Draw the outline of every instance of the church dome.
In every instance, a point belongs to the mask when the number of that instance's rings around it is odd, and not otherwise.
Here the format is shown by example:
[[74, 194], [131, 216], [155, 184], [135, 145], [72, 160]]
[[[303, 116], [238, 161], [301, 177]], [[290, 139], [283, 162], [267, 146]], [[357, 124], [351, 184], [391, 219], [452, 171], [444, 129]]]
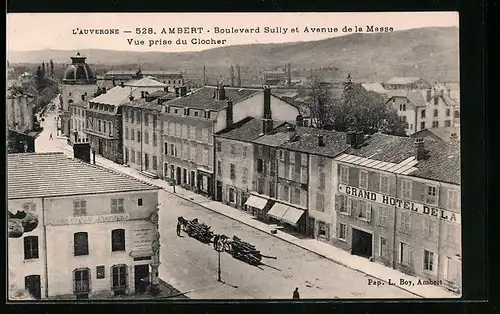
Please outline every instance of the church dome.
[[81, 56], [78, 52], [77, 55], [71, 58], [73, 63], [69, 65], [65, 71], [62, 82], [66, 84], [96, 84], [96, 78], [88, 65], [85, 61], [86, 57]]

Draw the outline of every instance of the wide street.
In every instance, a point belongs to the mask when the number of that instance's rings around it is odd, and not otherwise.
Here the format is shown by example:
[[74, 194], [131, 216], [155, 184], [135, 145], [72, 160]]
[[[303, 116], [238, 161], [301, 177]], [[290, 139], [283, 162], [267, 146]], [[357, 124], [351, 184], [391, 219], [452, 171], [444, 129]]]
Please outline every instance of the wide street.
[[[301, 298], [415, 298], [415, 296], [395, 286], [369, 286], [367, 281], [370, 277], [335, 263], [282, 240], [209, 210], [199, 205], [160, 189], [159, 196], [161, 207], [160, 212], [161, 256], [160, 277], [165, 281], [193, 299], [291, 299], [293, 290], [298, 286]], [[211, 245], [204, 244], [182, 233], [180, 238], [176, 236], [176, 225], [178, 215], [188, 219], [196, 218], [210, 226], [215, 232], [224, 234], [230, 237], [234, 235], [252, 244], [265, 255], [276, 256], [278, 259], [262, 259], [266, 265], [255, 267], [235, 259], [226, 253], [221, 253], [221, 283], [217, 281], [218, 265], [218, 255]], [[59, 139], [49, 140], [49, 134], [57, 135], [53, 113], [49, 113], [43, 124], [44, 130], [36, 141], [36, 150], [41, 152], [48, 151], [63, 151], [71, 155], [68, 151], [61, 148], [63, 141]], [[53, 171], [57, 171], [56, 164]]]

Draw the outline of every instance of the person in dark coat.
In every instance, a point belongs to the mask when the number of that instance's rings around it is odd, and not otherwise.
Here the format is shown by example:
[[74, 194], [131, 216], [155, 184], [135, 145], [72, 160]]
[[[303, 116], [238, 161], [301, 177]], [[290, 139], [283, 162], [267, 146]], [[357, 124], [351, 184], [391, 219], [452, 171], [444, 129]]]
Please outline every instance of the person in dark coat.
[[296, 287], [293, 293], [293, 299], [300, 299], [300, 296], [298, 291], [298, 287]]
[[53, 140], [53, 136], [52, 133], [50, 133], [49, 138], [51, 140]]
[[178, 222], [176, 228], [177, 237], [178, 236], [180, 236], [181, 228], [181, 224], [182, 223]]
[[216, 234], [214, 237], [214, 241], [213, 245], [215, 250], [217, 250], [218, 246], [219, 239], [219, 235]]

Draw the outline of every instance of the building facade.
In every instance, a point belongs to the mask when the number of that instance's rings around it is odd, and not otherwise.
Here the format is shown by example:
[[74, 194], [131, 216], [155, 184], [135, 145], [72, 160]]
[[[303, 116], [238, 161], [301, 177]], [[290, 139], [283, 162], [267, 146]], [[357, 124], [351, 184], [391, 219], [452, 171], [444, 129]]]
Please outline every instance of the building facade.
[[166, 85], [169, 92], [173, 92], [175, 89], [185, 85], [184, 80], [182, 73], [178, 72], [174, 72], [158, 70], [139, 70], [135, 71], [129, 70], [122, 71], [120, 70], [113, 70], [107, 72], [101, 77], [99, 77], [98, 84], [101, 86], [108, 86], [113, 87], [127, 82], [139, 80], [146, 77], [152, 77], [156, 80]]
[[456, 103], [442, 92], [432, 89], [424, 90], [392, 90], [388, 92], [389, 98], [387, 102], [396, 110], [401, 119], [407, 123], [407, 128], [406, 132], [409, 136], [414, 133], [428, 128], [455, 127], [456, 119], [455, 120]]
[[71, 57], [72, 62], [65, 71], [61, 84], [60, 110], [59, 114], [60, 124], [60, 130], [62, 135], [68, 138], [72, 137], [71, 128], [71, 123], [72, 118], [69, 106], [71, 103], [85, 101], [95, 93], [97, 89], [96, 77], [86, 62], [86, 57], [80, 55], [78, 52], [75, 57]]
[[415, 90], [428, 89], [432, 86], [420, 77], [394, 77], [383, 84], [383, 87], [388, 90]]
[[73, 102], [69, 104], [69, 109], [71, 118], [70, 123], [70, 143], [80, 143], [88, 141], [88, 137], [86, 131], [86, 110], [89, 105], [87, 95], [82, 95], [82, 101]]
[[[147, 287], [142, 282], [158, 285], [159, 248], [158, 217], [158, 188], [96, 166], [68, 158], [62, 153], [46, 153], [42, 154], [15, 154], [9, 157], [9, 170], [9, 212], [32, 211], [39, 217], [38, 227], [19, 238], [9, 240], [9, 261], [14, 272], [17, 286], [24, 286], [38, 299], [98, 299], [120, 294], [133, 294], [141, 292]], [[34, 171], [43, 174], [30, 181], [25, 176]], [[57, 165], [59, 171], [53, 172], [53, 165]]]
[[264, 106], [274, 109], [279, 120], [293, 120], [298, 113], [298, 109], [276, 97], [272, 96], [270, 90], [228, 88], [220, 84], [216, 87], [205, 87], [164, 103], [164, 111], [161, 116], [163, 124], [164, 156], [164, 172], [168, 179], [179, 185], [195, 190], [201, 193], [214, 198], [223, 195], [222, 182], [215, 182], [214, 172], [215, 154], [213, 142], [214, 134], [248, 117], [264, 117]]
[[[459, 151], [457, 146], [437, 141], [429, 143], [424, 147], [423, 139], [395, 138], [380, 134], [373, 134], [363, 146], [353, 147], [336, 158], [338, 182], [335, 188], [335, 207], [336, 221], [333, 244], [350, 252], [354, 255], [365, 257], [408, 274], [418, 276], [435, 284], [459, 291], [461, 285], [460, 270], [460, 170]], [[440, 166], [442, 171], [428, 171]]]
[[33, 102], [34, 98], [32, 95], [24, 93], [17, 89], [13, 88], [8, 91], [6, 103], [7, 107], [7, 124], [9, 129], [16, 131], [25, 133], [34, 130], [34, 104]]
[[149, 173], [156, 177], [163, 177], [162, 134], [162, 124], [159, 119], [159, 117], [162, 107], [159, 102], [158, 98], [167, 92], [160, 91], [155, 93], [146, 95], [142, 98], [133, 100], [123, 105], [123, 131], [124, 163], [129, 166], [142, 172]]

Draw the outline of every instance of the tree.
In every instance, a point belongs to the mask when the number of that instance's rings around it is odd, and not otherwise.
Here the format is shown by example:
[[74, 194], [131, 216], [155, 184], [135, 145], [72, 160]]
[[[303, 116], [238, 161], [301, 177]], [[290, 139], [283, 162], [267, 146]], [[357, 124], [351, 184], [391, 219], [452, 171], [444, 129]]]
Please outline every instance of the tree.
[[54, 72], [55, 74], [54, 69], [54, 65], [52, 59], [50, 59], [50, 76], [53, 77], [54, 77]]
[[309, 111], [312, 122], [315, 126], [319, 128], [323, 128], [327, 125], [331, 123], [333, 119], [332, 112], [333, 97], [330, 90], [321, 84], [321, 80], [316, 77], [312, 77], [307, 95], [312, 99], [305, 104]]
[[42, 77], [45, 77], [46, 72], [45, 69], [45, 64], [46, 63], [42, 62], [42, 68], [41, 69]]
[[395, 110], [391, 106], [387, 105], [383, 97], [376, 93], [371, 91], [367, 91], [359, 84], [352, 83], [349, 76], [347, 81], [344, 85], [342, 100], [334, 104], [332, 109], [334, 118], [333, 123], [333, 129], [340, 131], [348, 131], [351, 127], [369, 134], [379, 131], [390, 134], [404, 136], [407, 123], [402, 121]]
[[44, 88], [44, 76], [43, 71], [41, 66], [38, 66], [38, 67], [35, 73], [35, 80], [36, 88], [39, 92], [40, 91]]

